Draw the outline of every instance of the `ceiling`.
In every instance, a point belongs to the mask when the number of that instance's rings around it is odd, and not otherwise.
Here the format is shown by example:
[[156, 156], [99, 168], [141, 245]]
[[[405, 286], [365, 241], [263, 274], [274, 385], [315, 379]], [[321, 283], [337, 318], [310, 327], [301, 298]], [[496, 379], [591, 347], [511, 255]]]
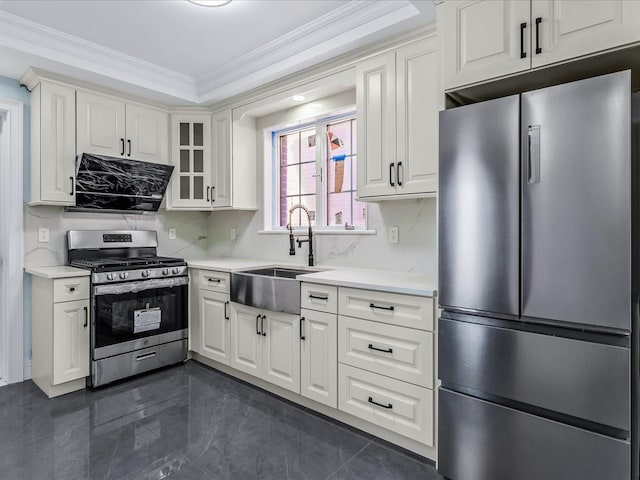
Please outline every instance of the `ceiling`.
[[427, 0], [234, 0], [226, 6], [215, 8], [198, 6], [184, 0], [0, 0], [0, 75], [19, 78], [30, 65], [119, 90], [125, 89], [134, 94], [169, 104], [211, 104], [380, 39], [433, 22], [435, 15], [433, 5]]

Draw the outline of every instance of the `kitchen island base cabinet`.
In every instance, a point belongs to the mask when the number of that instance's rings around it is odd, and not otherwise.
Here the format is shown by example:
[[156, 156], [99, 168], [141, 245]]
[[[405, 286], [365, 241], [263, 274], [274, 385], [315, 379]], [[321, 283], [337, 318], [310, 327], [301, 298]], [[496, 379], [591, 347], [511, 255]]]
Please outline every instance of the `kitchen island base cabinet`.
[[300, 393], [300, 359], [299, 316], [280, 312], [273, 312], [243, 305], [231, 303], [231, 358], [230, 365], [238, 370], [261, 378], [269, 382], [296, 393]]
[[50, 398], [85, 388], [86, 378], [89, 374], [90, 350], [89, 301], [88, 295], [89, 287], [88, 277], [49, 279], [34, 276], [32, 284], [32, 380]]

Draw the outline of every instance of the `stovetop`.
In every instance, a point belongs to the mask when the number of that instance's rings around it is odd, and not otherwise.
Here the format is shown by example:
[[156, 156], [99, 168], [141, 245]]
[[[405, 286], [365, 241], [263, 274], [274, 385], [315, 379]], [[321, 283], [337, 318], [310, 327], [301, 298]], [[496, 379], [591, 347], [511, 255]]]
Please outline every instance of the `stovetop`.
[[88, 259], [78, 259], [70, 261], [70, 265], [81, 268], [91, 269], [94, 272], [101, 272], [121, 270], [129, 270], [152, 267], [173, 266], [185, 265], [184, 259], [172, 257], [152, 256], [144, 256], [140, 257], [120, 257]]

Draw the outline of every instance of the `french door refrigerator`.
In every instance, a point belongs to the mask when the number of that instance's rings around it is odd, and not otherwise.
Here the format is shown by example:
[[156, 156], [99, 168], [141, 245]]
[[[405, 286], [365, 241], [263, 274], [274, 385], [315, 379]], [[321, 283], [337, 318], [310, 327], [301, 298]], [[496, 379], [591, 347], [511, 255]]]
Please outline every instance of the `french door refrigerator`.
[[629, 480], [638, 478], [637, 403], [638, 353], [638, 201], [636, 96], [631, 95], [631, 73], [625, 71], [443, 111], [440, 116], [439, 258], [439, 297], [442, 313], [439, 322], [439, 418], [438, 471], [452, 480]]

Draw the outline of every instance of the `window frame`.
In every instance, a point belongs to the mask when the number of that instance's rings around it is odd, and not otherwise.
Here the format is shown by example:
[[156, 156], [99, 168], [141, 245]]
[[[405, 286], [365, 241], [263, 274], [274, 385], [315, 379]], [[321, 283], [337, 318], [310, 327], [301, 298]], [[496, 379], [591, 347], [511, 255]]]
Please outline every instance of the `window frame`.
[[[328, 190], [327, 185], [327, 166], [328, 162], [326, 133], [328, 125], [344, 121], [357, 119], [355, 110], [351, 108], [345, 111], [330, 113], [313, 119], [303, 120], [294, 125], [290, 125], [283, 128], [273, 128], [267, 129], [270, 133], [271, 146], [270, 153], [271, 186], [269, 195], [265, 195], [265, 200], [270, 202], [270, 208], [265, 208], [265, 212], [270, 212], [270, 218], [265, 220], [265, 231], [272, 232], [288, 232], [287, 228], [280, 225], [280, 201], [281, 197], [280, 184], [280, 137], [292, 133], [314, 128], [316, 132], [316, 157], [315, 161], [316, 171], [316, 187], [315, 191], [316, 199], [316, 207], [314, 231], [319, 232], [346, 232], [361, 233], [368, 232], [368, 205], [365, 201], [365, 224], [346, 229], [344, 225], [327, 225]], [[307, 228], [303, 217], [300, 226], [294, 227], [294, 232], [306, 232]], [[352, 178], [353, 185], [357, 188], [357, 178]], [[320, 219], [322, 224], [317, 224]]]

